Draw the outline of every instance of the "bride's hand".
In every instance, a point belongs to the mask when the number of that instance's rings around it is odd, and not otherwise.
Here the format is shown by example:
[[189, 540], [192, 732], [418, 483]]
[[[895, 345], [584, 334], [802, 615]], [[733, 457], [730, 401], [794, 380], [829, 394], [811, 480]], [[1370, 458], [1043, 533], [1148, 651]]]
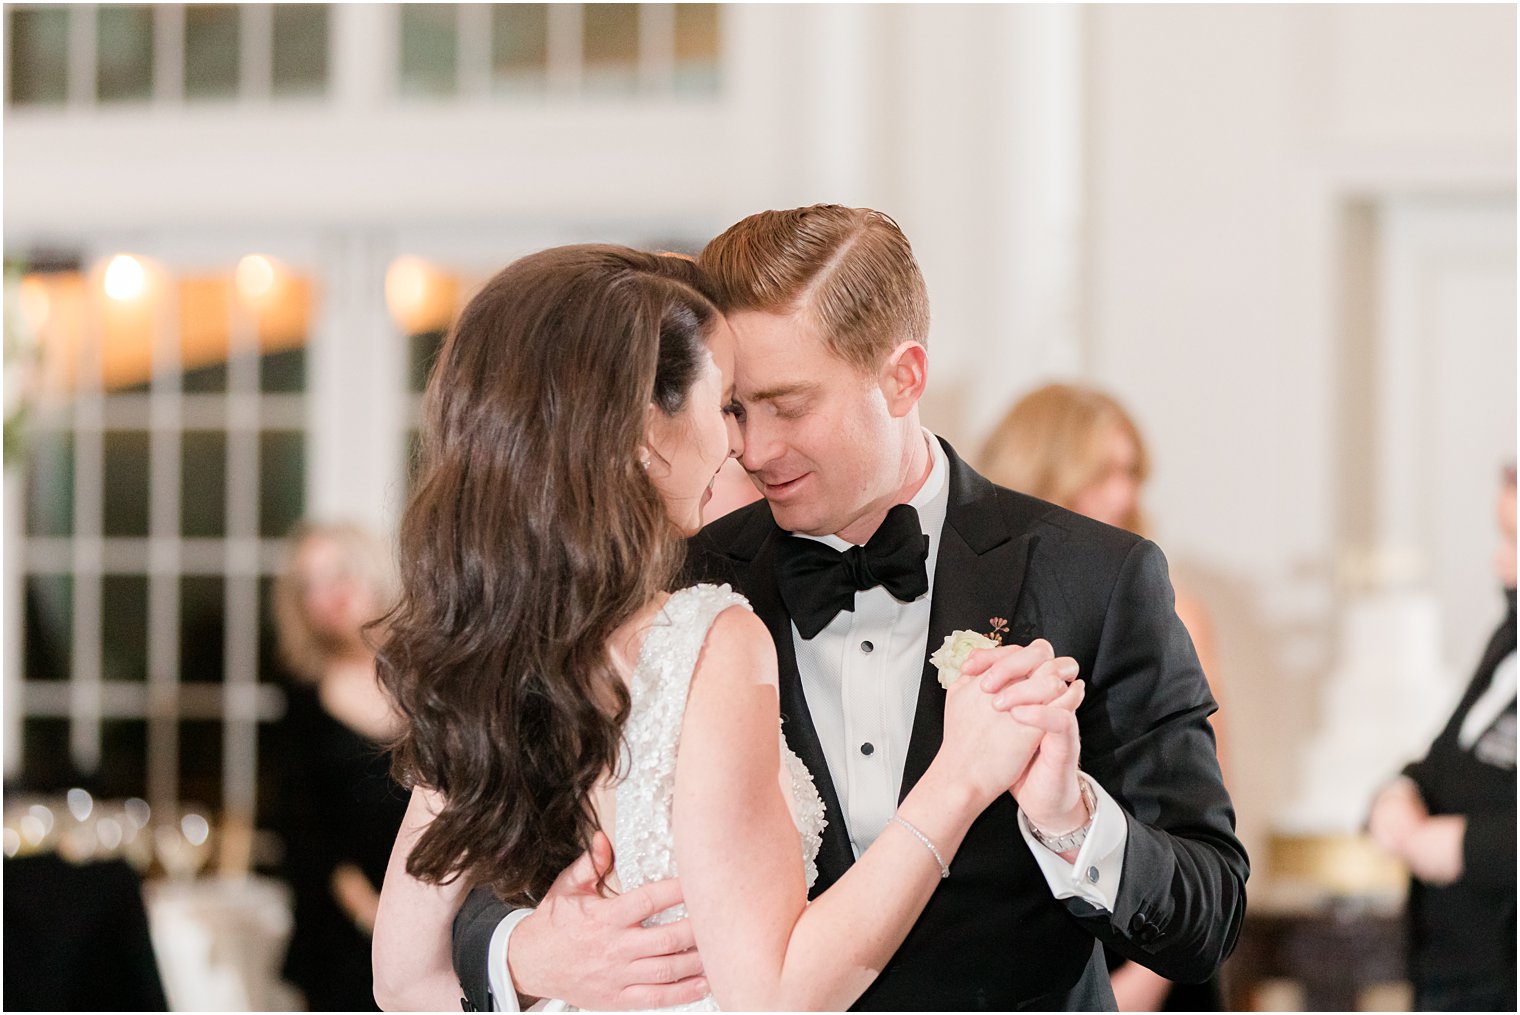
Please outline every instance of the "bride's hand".
[[1045, 732], [1020, 722], [994, 706], [993, 696], [984, 691], [979, 675], [988, 669], [988, 658], [1001, 669], [1021, 667], [1026, 675], [999, 689], [1004, 709], [1012, 701], [1018, 704], [1047, 705], [1068, 692], [1066, 659], [1053, 659], [1048, 643], [1041, 641], [1030, 646], [985, 650], [972, 655], [985, 657], [977, 667], [969, 659], [960, 680], [947, 691], [944, 738], [936, 761], [971, 790], [985, 806], [1024, 776]]

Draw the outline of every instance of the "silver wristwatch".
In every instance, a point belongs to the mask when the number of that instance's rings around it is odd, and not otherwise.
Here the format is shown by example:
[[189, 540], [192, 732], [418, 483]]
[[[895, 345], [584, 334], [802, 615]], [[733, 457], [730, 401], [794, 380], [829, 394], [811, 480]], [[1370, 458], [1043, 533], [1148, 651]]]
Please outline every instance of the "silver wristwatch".
[[1088, 815], [1086, 821], [1079, 828], [1061, 835], [1050, 835], [1044, 832], [1031, 821], [1029, 825], [1031, 833], [1035, 839], [1045, 847], [1056, 853], [1064, 853], [1078, 848], [1085, 842], [1093, 823], [1097, 808], [1096, 798], [1087, 781], [1079, 777], [1079, 786], [1080, 796], [1087, 810]]

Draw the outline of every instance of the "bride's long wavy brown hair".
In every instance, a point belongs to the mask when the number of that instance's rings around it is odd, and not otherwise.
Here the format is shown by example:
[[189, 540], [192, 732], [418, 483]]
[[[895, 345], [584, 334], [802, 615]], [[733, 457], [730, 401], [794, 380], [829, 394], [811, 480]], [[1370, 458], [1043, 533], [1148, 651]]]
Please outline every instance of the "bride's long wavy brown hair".
[[538, 901], [559, 872], [587, 847], [597, 823], [589, 799], [596, 782], [617, 764], [629, 697], [607, 654], [612, 633], [676, 579], [684, 544], [639, 461], [649, 409], [679, 413], [703, 362], [706, 335], [718, 315], [696, 266], [683, 258], [596, 244], [549, 249], [516, 261], [491, 279], [465, 308], [442, 348], [426, 392], [417, 481], [399, 529], [401, 601], [385, 619], [378, 661], [380, 677], [405, 717], [405, 729], [394, 747], [394, 768], [404, 784], [432, 787], [447, 800], [408, 857], [407, 872], [427, 882], [444, 883], [462, 875], [516, 904]]

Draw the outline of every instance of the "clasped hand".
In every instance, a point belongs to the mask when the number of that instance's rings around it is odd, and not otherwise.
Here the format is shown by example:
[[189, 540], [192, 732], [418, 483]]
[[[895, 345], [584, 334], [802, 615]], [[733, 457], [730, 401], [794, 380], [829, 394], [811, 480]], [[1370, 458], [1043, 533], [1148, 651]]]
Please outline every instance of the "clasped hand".
[[947, 692], [945, 745], [957, 744], [958, 761], [975, 787], [991, 799], [1008, 790], [1033, 825], [1057, 834], [1082, 825], [1086, 816], [1076, 772], [1081, 743], [1075, 712], [1085, 694], [1085, 684], [1076, 677], [1080, 669], [1073, 657], [1056, 657], [1050, 643], [1041, 638], [1026, 646], [1004, 646], [973, 651], [962, 667], [962, 679]]

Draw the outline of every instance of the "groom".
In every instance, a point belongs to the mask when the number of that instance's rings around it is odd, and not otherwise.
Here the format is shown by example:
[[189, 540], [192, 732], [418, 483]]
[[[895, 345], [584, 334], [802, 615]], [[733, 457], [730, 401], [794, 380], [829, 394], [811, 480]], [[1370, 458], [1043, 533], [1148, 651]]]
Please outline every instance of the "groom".
[[[1088, 689], [1074, 727], [1045, 733], [1080, 748], [1080, 770], [1048, 761], [1076, 751], [1041, 750], [1022, 779], [972, 826], [944, 881], [895, 956], [856, 1005], [863, 1009], [1113, 1009], [1113, 1003], [1101, 943], [1173, 980], [1203, 980], [1232, 949], [1244, 913], [1247, 866], [1206, 718], [1216, 709], [1174, 604], [1163, 556], [1146, 540], [991, 484], [918, 424], [917, 404], [927, 381], [928, 296], [907, 240], [889, 217], [866, 209], [816, 206], [748, 217], [711, 242], [699, 258], [738, 340], [736, 384], [744, 415], [744, 464], [766, 499], [718, 520], [691, 541], [693, 575], [734, 584], [770, 628], [777, 647], [786, 740], [813, 774], [828, 816], [814, 895], [832, 885], [874, 839], [936, 752], [943, 734], [943, 693], [926, 658], [955, 630], [972, 629], [1002, 643], [971, 667], [991, 692], [1021, 679], [1053, 651], [1077, 659]], [[639, 920], [679, 900], [679, 885], [664, 881], [606, 901], [595, 894], [591, 861], [564, 873], [538, 910], [510, 912], [482, 890], [471, 895], [455, 922], [455, 963], [470, 1006], [506, 1008], [542, 995], [593, 1008], [668, 1006], [695, 1000], [707, 991], [687, 927], [642, 929]], [[905, 561], [898, 549], [928, 539], [924, 558]]]

